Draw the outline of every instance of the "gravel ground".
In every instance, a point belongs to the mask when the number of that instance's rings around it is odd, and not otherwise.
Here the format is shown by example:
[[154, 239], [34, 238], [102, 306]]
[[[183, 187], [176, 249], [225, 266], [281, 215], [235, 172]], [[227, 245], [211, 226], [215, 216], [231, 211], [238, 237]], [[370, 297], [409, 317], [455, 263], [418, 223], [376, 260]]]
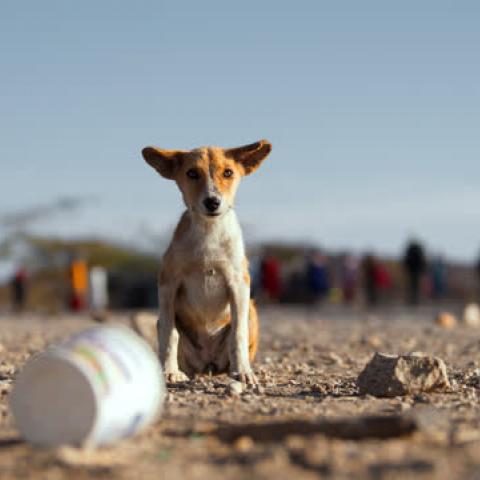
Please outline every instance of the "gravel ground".
[[[459, 326], [450, 330], [434, 325], [432, 311], [425, 309], [414, 312], [398, 310], [373, 314], [341, 310], [320, 310], [269, 307], [261, 311], [262, 341], [255, 367], [260, 387], [236, 392], [227, 376], [199, 377], [190, 383], [171, 387], [161, 419], [136, 437], [122, 441], [111, 447], [88, 451], [65, 447], [52, 452], [33, 449], [19, 438], [8, 409], [8, 397], [15, 373], [30, 356], [50, 343], [92, 324], [90, 318], [78, 316], [42, 317], [38, 315], [0, 315], [0, 478], [69, 479], [75, 478], [156, 479], [265, 479], [309, 478], [434, 479], [480, 479], [480, 413], [479, 408], [480, 374], [480, 330]], [[452, 387], [448, 391], [385, 399], [359, 395], [355, 379], [376, 350], [396, 354], [420, 350], [445, 359]], [[125, 322], [128, 316], [117, 314], [110, 320]]]

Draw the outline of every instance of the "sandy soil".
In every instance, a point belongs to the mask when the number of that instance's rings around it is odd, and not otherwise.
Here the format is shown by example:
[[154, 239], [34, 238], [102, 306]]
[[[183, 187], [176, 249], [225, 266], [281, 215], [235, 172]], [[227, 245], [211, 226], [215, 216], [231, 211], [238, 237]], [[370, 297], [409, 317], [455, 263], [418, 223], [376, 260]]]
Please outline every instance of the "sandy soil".
[[[461, 326], [447, 331], [433, 324], [431, 311], [362, 313], [270, 307], [261, 311], [262, 341], [255, 368], [262, 386], [235, 396], [229, 395], [227, 376], [201, 377], [187, 384], [170, 388], [163, 416], [157, 423], [135, 437], [95, 451], [64, 448], [54, 451], [37, 450], [22, 442], [14, 427], [7, 402], [14, 375], [31, 354], [43, 349], [47, 344], [93, 323], [86, 317], [63, 316], [55, 318], [27, 315], [15, 317], [4, 314], [0, 318], [0, 414], [0, 478], [70, 479], [74, 478], [163, 479], [265, 479], [309, 478], [433, 479], [480, 478], [480, 418], [479, 403], [480, 381], [480, 331]], [[447, 362], [452, 391], [386, 399], [359, 396], [355, 378], [376, 350], [391, 353], [422, 351], [437, 355]], [[383, 420], [374, 419], [364, 420], [369, 415], [382, 416]], [[114, 320], [125, 321], [125, 316], [118, 315]]]

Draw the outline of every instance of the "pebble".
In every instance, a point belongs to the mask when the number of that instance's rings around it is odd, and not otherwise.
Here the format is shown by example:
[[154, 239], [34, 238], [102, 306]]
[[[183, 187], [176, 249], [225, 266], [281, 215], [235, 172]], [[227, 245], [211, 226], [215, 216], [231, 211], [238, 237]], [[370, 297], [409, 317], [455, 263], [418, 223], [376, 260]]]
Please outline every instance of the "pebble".
[[435, 319], [436, 324], [445, 329], [453, 329], [457, 325], [457, 321], [456, 317], [452, 314], [448, 312], [441, 312], [439, 313], [438, 313]]
[[480, 308], [478, 304], [474, 303], [469, 303], [465, 308], [463, 314], [463, 323], [471, 327], [480, 327]]
[[266, 392], [265, 391], [264, 387], [258, 384], [256, 385], [255, 385], [253, 390], [255, 394], [262, 395]]
[[244, 390], [244, 386], [241, 382], [235, 381], [231, 381], [228, 385], [227, 389], [227, 393], [231, 396], [238, 396], [242, 394]]
[[251, 437], [244, 435], [245, 436], [241, 436], [235, 440], [234, 445], [233, 445], [235, 450], [240, 453], [246, 453], [250, 451], [254, 448], [254, 442]]

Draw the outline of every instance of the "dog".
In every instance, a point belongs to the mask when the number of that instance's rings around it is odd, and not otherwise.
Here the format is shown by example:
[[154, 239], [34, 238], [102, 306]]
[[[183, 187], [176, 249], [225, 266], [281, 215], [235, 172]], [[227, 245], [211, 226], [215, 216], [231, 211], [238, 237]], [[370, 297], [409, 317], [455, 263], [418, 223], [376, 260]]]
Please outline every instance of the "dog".
[[249, 384], [258, 383], [250, 365], [257, 351], [259, 330], [257, 313], [254, 303], [250, 298], [250, 278], [241, 229], [234, 210], [234, 200], [241, 179], [257, 170], [273, 148], [267, 140], [261, 140], [255, 143], [235, 148], [202, 147], [191, 150], [167, 150], [149, 146], [142, 150], [143, 159], [163, 177], [176, 182], [187, 208], [176, 227], [172, 240], [163, 257], [158, 277], [159, 317], [157, 323], [159, 355], [168, 383], [185, 382], [197, 373], [228, 373], [236, 380]]

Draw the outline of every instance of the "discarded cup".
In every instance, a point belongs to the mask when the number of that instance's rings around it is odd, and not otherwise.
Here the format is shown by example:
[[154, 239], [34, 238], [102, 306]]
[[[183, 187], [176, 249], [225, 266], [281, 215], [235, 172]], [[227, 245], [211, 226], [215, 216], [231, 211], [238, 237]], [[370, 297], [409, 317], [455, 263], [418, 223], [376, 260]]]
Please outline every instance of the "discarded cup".
[[23, 437], [33, 444], [44, 447], [53, 447], [61, 445], [94, 446], [109, 443], [137, 432], [157, 417], [162, 407], [166, 392], [160, 365], [154, 353], [145, 341], [128, 328], [121, 326], [100, 326], [85, 330], [33, 357], [19, 373], [11, 396], [10, 405], [18, 429]]

